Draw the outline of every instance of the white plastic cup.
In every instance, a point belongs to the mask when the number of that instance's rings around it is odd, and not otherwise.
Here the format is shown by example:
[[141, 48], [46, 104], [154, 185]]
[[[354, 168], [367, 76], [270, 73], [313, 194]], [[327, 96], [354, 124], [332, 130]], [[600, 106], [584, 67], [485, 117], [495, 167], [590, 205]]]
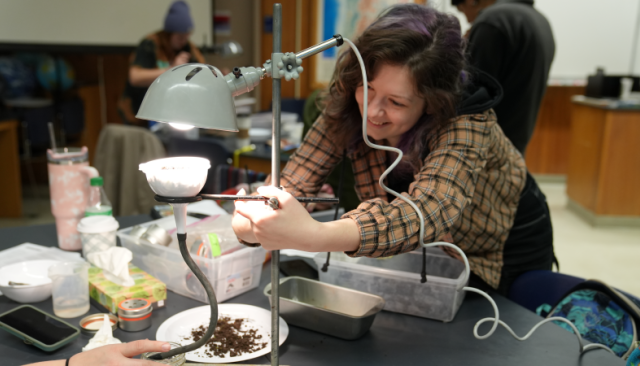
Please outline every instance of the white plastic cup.
[[621, 90], [620, 99], [624, 101], [627, 101], [631, 99], [632, 98], [630, 98], [634, 80], [631, 78], [621, 78]]
[[62, 318], [75, 318], [87, 313], [90, 307], [89, 300], [89, 293], [88, 272], [89, 264], [85, 262], [60, 262], [49, 267], [48, 274], [52, 281], [52, 288], [53, 310], [55, 315]]
[[238, 134], [236, 137], [236, 148], [239, 149], [244, 147], [250, 145], [251, 141], [250, 140], [249, 130], [251, 129], [251, 118], [248, 116], [238, 116], [237, 121], [238, 130], [239, 130]]
[[111, 216], [91, 216], [81, 219], [77, 227], [81, 240], [83, 257], [86, 259], [91, 252], [100, 252], [105, 251], [112, 247], [116, 246], [116, 232], [119, 227], [118, 222]]

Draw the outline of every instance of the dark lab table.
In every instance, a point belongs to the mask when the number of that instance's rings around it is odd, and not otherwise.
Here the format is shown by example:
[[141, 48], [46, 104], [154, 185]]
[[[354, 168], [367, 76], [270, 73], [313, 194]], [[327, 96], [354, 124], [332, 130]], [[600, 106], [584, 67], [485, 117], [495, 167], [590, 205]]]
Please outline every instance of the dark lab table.
[[[528, 341], [518, 342], [500, 326], [492, 337], [483, 341], [475, 339], [472, 333], [474, 325], [479, 319], [494, 315], [490, 304], [483, 298], [469, 292], [454, 321], [447, 323], [383, 311], [378, 314], [369, 332], [356, 341], [347, 341], [317, 333], [290, 325], [290, 334], [280, 350], [280, 364], [287, 365], [470, 365], [476, 366], [513, 365], [523, 366], [558, 365], [625, 365], [624, 361], [602, 350], [591, 351], [580, 357], [576, 337], [565, 330], [552, 324], [544, 324]], [[4, 331], [0, 331], [0, 365], [10, 366], [56, 359], [65, 359], [78, 352], [86, 345], [91, 336], [81, 334], [77, 340], [53, 353], [47, 353], [23, 343], [17, 338]], [[113, 335], [124, 342], [147, 338], [154, 339], [156, 331], [164, 320], [177, 313], [204, 304], [169, 291], [165, 308], [154, 310], [152, 327], [142, 332], [130, 333], [117, 329]], [[46, 225], [0, 229], [0, 250], [26, 242], [52, 246], [56, 244], [54, 224]], [[505, 321], [520, 335], [527, 333], [541, 318], [516, 304], [498, 295], [492, 294], [500, 310], [501, 319]], [[269, 310], [269, 302], [262, 292], [266, 284], [270, 282], [270, 265], [265, 265], [258, 288], [231, 299], [226, 302], [249, 304]], [[118, 218], [121, 228], [150, 220], [147, 216]], [[0, 295], [0, 314], [20, 305]], [[53, 314], [52, 303], [50, 299], [32, 305]], [[242, 363], [249, 364], [270, 364], [266, 356]], [[102, 312], [106, 310], [92, 305], [88, 314]], [[488, 323], [480, 328], [480, 334], [484, 334], [489, 328]], [[79, 318], [66, 320], [73, 324], [78, 324]]]

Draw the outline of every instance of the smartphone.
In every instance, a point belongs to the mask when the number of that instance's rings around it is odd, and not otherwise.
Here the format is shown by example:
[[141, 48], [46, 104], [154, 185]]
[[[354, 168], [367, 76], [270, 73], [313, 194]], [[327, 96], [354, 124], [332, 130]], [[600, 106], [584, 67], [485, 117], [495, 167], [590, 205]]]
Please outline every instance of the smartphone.
[[24, 305], [13, 309], [0, 315], [0, 328], [5, 330], [21, 339], [27, 344], [31, 344], [45, 351], [50, 352], [55, 350], [76, 339], [80, 333], [79, 329], [41, 310], [29, 305]]

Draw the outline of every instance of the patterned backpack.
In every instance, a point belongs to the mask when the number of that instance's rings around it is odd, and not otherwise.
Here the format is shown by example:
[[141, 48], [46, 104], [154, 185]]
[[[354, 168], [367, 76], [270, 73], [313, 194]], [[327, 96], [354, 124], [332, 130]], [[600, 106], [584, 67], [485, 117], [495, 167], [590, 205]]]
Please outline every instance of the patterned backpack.
[[[588, 280], [579, 284], [565, 294], [555, 306], [544, 304], [537, 308], [537, 313], [548, 318], [558, 316], [570, 320], [576, 327], [583, 338], [591, 342], [606, 345], [618, 356], [626, 360], [637, 347], [638, 335], [640, 323], [640, 301], [624, 294], [617, 290], [597, 280]], [[559, 326], [573, 333], [572, 329], [567, 324], [560, 322], [554, 322]]]

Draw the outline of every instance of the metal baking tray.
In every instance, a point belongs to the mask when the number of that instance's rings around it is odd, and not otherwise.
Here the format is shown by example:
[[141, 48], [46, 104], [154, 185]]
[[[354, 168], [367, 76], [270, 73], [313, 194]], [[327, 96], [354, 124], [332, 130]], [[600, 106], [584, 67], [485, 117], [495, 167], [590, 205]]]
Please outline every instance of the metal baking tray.
[[[280, 279], [280, 315], [286, 322], [290, 324], [347, 340], [354, 340], [365, 334], [371, 326], [377, 313], [383, 309], [385, 301], [382, 297], [363, 292], [300, 277], [293, 276]], [[264, 295], [268, 297], [271, 303], [271, 283], [264, 288]]]

